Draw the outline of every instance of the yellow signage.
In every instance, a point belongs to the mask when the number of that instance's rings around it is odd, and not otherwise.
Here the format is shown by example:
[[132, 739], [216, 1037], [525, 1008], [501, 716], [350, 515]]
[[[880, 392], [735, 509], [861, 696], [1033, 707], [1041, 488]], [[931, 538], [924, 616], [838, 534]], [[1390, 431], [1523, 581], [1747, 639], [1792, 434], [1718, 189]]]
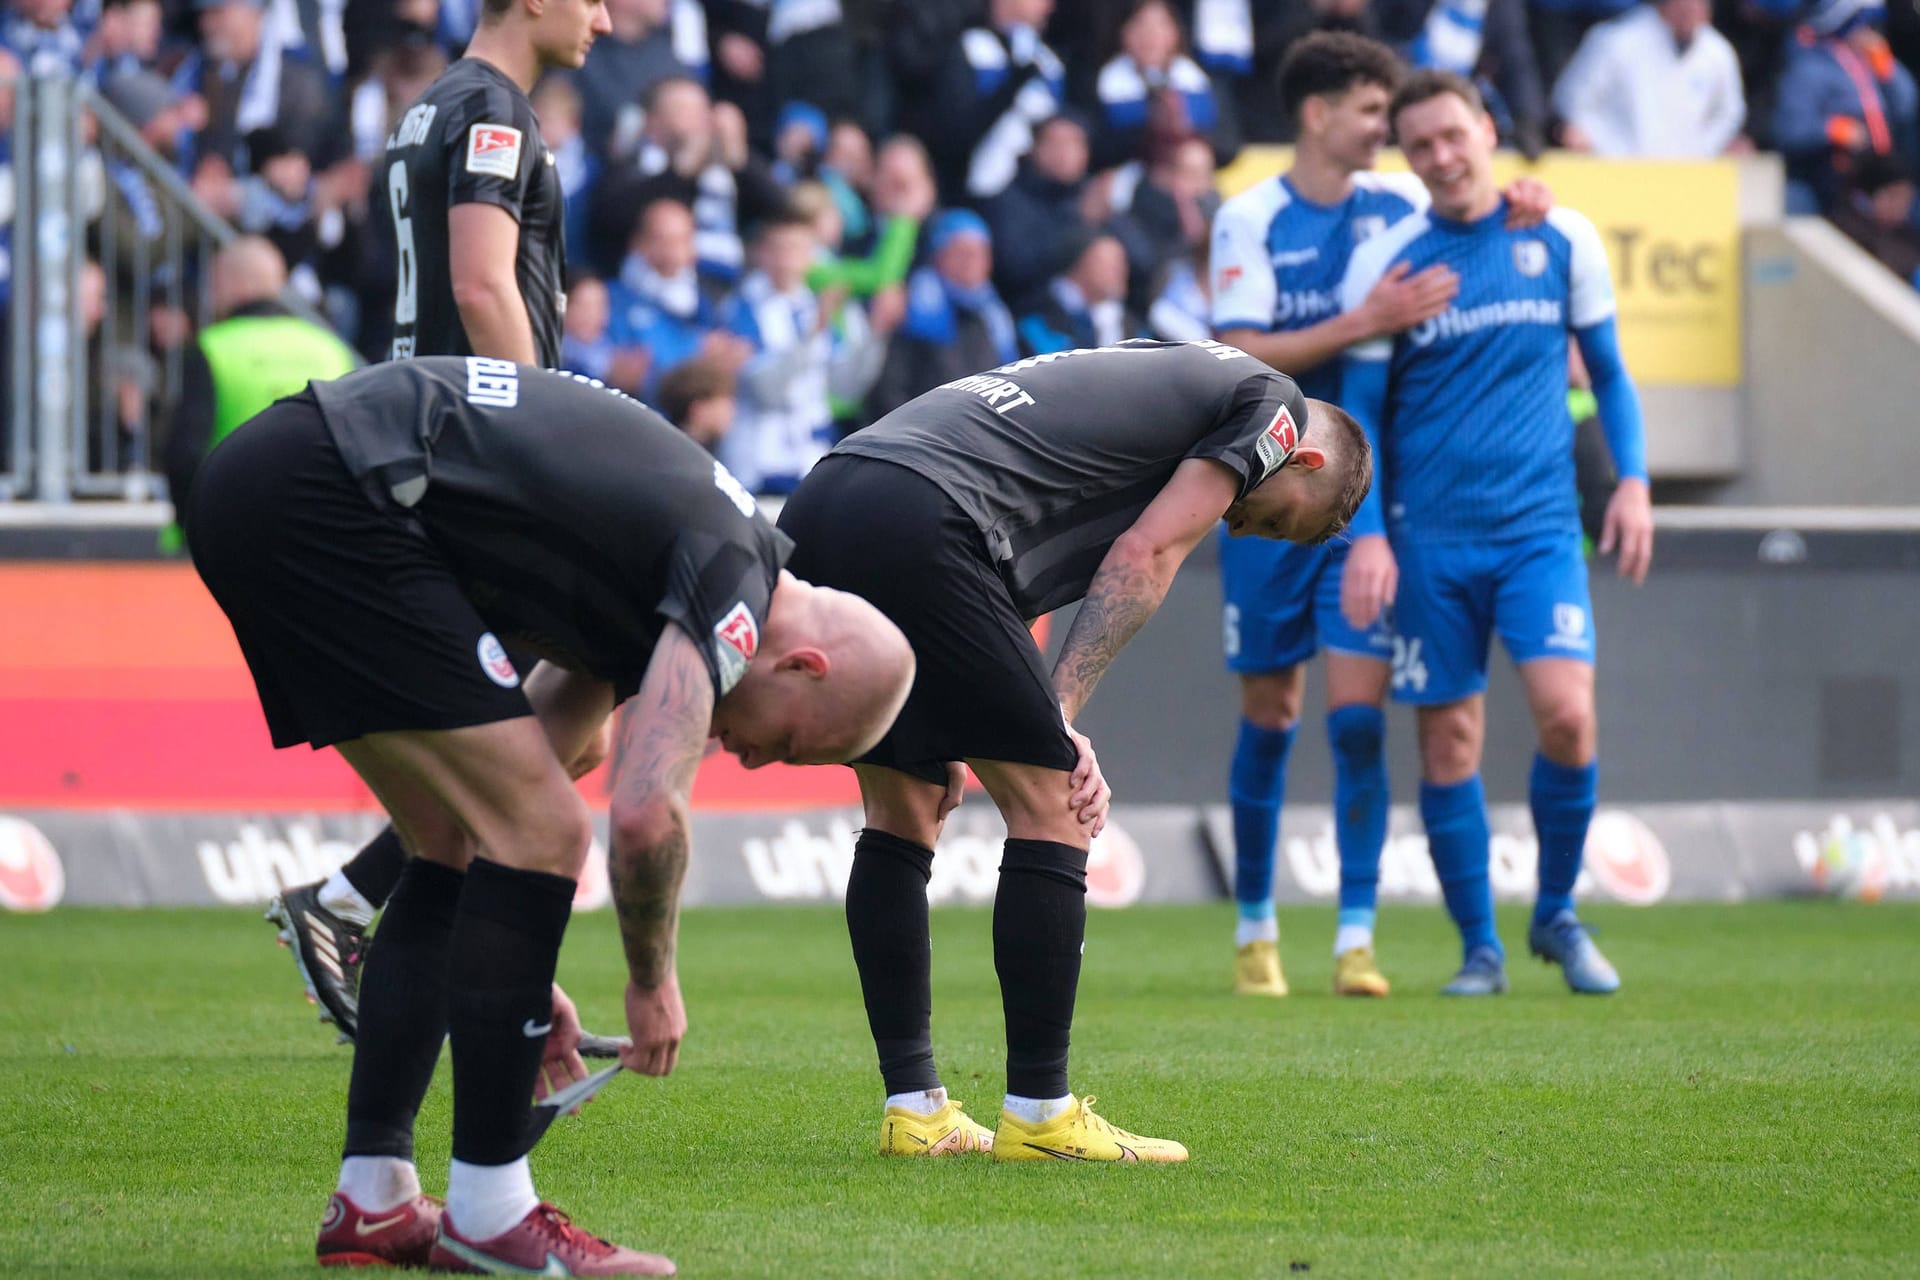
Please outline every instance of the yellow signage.
[[[1623, 350], [1629, 370], [1639, 382], [1651, 385], [1731, 387], [1741, 381], [1741, 267], [1737, 161], [1625, 161], [1552, 152], [1530, 167], [1512, 153], [1500, 153], [1495, 164], [1501, 182], [1528, 173], [1550, 186], [1557, 201], [1591, 218], [1607, 248], [1618, 301]], [[1251, 147], [1217, 177], [1220, 191], [1228, 196], [1285, 170], [1292, 160], [1289, 147]], [[1397, 151], [1382, 153], [1382, 169], [1406, 169]]]

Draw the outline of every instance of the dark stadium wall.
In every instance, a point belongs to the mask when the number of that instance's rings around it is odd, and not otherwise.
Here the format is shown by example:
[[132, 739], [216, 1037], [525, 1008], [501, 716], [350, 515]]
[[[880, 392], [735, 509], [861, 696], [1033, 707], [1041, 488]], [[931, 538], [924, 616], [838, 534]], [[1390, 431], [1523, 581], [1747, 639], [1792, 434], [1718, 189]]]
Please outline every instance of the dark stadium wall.
[[[1920, 589], [1920, 536], [1756, 528], [1714, 533], [1663, 533], [1657, 541], [1653, 573], [1640, 589], [1619, 582], [1609, 561], [1592, 565], [1599, 661], [1598, 682], [1603, 801], [1624, 802], [1920, 796]], [[1237, 682], [1222, 668], [1217, 548], [1210, 540], [1183, 569], [1162, 609], [1113, 664], [1081, 719], [1120, 801], [1144, 803], [1222, 800], [1237, 718]], [[1485, 783], [1492, 799], [1523, 802], [1534, 742], [1520, 683], [1496, 643], [1490, 680]], [[1316, 672], [1289, 770], [1289, 797], [1321, 804], [1332, 794], [1321, 683]], [[1395, 800], [1410, 803], [1418, 775], [1412, 714], [1400, 707], [1389, 712], [1390, 764]], [[1066, 630], [1065, 611], [1054, 620], [1055, 645]]]

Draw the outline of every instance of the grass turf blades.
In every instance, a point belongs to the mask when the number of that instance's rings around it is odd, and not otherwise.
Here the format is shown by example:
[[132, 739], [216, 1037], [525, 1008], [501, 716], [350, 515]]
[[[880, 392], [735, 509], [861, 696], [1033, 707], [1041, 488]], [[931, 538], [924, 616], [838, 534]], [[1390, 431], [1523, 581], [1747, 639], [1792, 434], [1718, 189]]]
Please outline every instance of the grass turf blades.
[[[1330, 995], [1332, 911], [1282, 911], [1283, 950], [1296, 993], [1282, 1002], [1231, 997], [1231, 908], [1144, 908], [1091, 915], [1072, 1080], [1120, 1124], [1186, 1142], [1194, 1162], [1171, 1167], [994, 1166], [985, 1160], [885, 1161], [870, 1150], [881, 1097], [841, 917], [832, 907], [688, 911], [682, 925], [681, 972], [692, 1025], [677, 1074], [665, 1081], [622, 1076], [579, 1117], [560, 1121], [532, 1157], [540, 1190], [609, 1237], [675, 1257], [687, 1277], [891, 1276], [1880, 1275], [1920, 1271], [1920, 905], [1768, 904], [1587, 909], [1627, 986], [1609, 1001], [1570, 997], [1555, 971], [1523, 957], [1524, 912], [1501, 911], [1515, 990], [1496, 1000], [1449, 1003], [1432, 994], [1457, 964], [1457, 948], [1438, 910], [1384, 910], [1380, 959], [1395, 988], [1388, 1001], [1341, 1001]], [[312, 1240], [336, 1170], [349, 1057], [300, 1000], [292, 972], [250, 912], [71, 911], [0, 919], [0, 1175], [17, 1207], [0, 1222], [0, 1275], [312, 1276]], [[948, 1088], [990, 1124], [1003, 1086], [1000, 1014], [985, 911], [935, 911], [935, 1039]], [[560, 973], [589, 1027], [618, 1029], [622, 972], [613, 919], [604, 913], [574, 919]], [[427, 1190], [444, 1190], [450, 1104], [445, 1060], [423, 1114], [419, 1157]]]

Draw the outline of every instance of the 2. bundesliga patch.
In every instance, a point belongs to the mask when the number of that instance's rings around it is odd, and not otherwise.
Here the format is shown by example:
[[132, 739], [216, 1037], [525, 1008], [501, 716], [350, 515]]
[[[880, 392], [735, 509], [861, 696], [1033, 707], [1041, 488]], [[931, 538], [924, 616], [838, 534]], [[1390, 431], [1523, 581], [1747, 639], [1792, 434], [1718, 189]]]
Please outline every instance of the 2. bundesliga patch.
[[498, 177], [510, 180], [516, 178], [520, 166], [522, 134], [518, 129], [499, 124], [477, 123], [469, 128], [465, 167], [469, 173]]
[[1273, 419], [1256, 440], [1256, 453], [1263, 467], [1262, 476], [1263, 480], [1284, 464], [1298, 445], [1298, 431], [1288, 407], [1282, 403]]
[[721, 697], [729, 693], [746, 673], [749, 664], [756, 655], [759, 641], [756, 621], [744, 602], [737, 602], [715, 627], [714, 634], [718, 643], [713, 647], [719, 664]]

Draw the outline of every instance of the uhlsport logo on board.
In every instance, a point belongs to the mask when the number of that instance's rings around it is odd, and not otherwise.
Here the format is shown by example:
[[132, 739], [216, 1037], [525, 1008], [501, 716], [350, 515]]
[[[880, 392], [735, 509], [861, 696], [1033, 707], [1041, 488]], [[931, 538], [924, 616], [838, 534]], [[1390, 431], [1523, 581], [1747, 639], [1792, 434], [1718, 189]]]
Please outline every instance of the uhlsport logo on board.
[[[855, 819], [834, 815], [818, 827], [799, 817], [787, 819], [770, 836], [750, 836], [740, 843], [740, 856], [757, 893], [776, 901], [838, 901], [845, 897], [858, 830]], [[987, 903], [994, 898], [1004, 848], [1005, 830], [984, 816], [969, 823], [950, 821], [937, 847], [927, 891], [930, 903]], [[1145, 887], [1145, 860], [1136, 840], [1110, 819], [1102, 835], [1093, 841], [1087, 871], [1087, 900], [1090, 907], [1123, 908], [1140, 901]]]
[[0, 906], [15, 912], [45, 912], [58, 904], [65, 891], [65, 872], [58, 853], [38, 828], [23, 819], [0, 814]]

